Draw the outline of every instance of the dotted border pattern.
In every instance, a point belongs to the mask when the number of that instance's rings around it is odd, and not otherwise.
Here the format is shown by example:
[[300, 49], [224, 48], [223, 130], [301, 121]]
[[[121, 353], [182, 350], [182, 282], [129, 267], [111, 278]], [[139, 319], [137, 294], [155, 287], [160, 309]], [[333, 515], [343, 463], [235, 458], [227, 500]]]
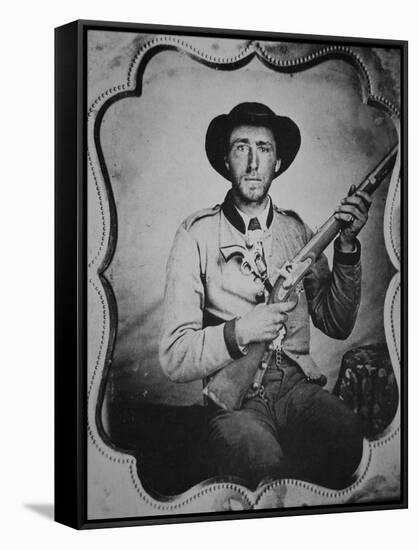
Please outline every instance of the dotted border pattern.
[[241, 486], [230, 482], [213, 483], [207, 484], [203, 482], [197, 486], [198, 490], [192, 488], [182, 495], [172, 498], [177, 500], [177, 502], [173, 501], [164, 502], [155, 500], [144, 491], [138, 478], [134, 463], [131, 463], [129, 469], [132, 482], [137, 492], [145, 503], [159, 511], [170, 511], [177, 510], [209, 494], [221, 493], [228, 491], [227, 499], [231, 498], [231, 492], [239, 495], [245, 502], [249, 509], [254, 508], [254, 499], [251, 497], [252, 493]]
[[394, 348], [395, 350], [397, 359], [399, 364], [400, 364], [401, 360], [400, 352], [398, 348], [396, 337], [395, 328], [395, 322], [393, 313], [395, 301], [400, 291], [401, 286], [399, 283], [398, 285], [394, 291], [391, 301], [390, 310], [391, 332], [393, 339]]
[[[382, 447], [392, 440], [397, 436], [400, 434], [400, 427], [399, 425], [390, 433], [389, 433], [387, 437], [384, 436], [378, 440], [371, 441], [370, 443], [373, 448], [378, 448]], [[391, 431], [391, 426], [387, 427], [387, 431]]]
[[[390, 200], [390, 205], [387, 203], [388, 209], [385, 208], [384, 222], [388, 227], [388, 232], [385, 231], [385, 241], [389, 239], [390, 245], [390, 249], [388, 253], [391, 261], [396, 270], [400, 272], [401, 258], [401, 254], [394, 240], [394, 226], [393, 228], [394, 212], [395, 208], [398, 203], [397, 199], [398, 193], [401, 183], [401, 179], [399, 173], [399, 167], [397, 166], [398, 162], [395, 165], [388, 192], [387, 202]], [[398, 152], [398, 160], [399, 158], [400, 152]], [[396, 184], [394, 182], [396, 178]]]
[[88, 268], [91, 268], [98, 258], [104, 246], [107, 228], [106, 223], [104, 211], [104, 206], [101, 192], [99, 184], [94, 169], [93, 163], [91, 157], [90, 151], [87, 151], [88, 166], [89, 166], [93, 178], [98, 200], [102, 225], [102, 229], [99, 246], [97, 251], [95, 255], [92, 260], [88, 264]]
[[100, 336], [99, 348], [93, 371], [90, 380], [87, 392], [87, 399], [89, 400], [93, 387], [94, 381], [96, 377], [102, 355], [103, 350], [105, 341], [105, 336], [107, 316], [106, 311], [106, 304], [104, 296], [101, 291], [90, 277], [89, 283], [93, 288], [96, 292], [99, 298], [103, 315], [102, 320], [102, 324]]
[[329, 499], [333, 499], [336, 501], [342, 501], [361, 485], [369, 470], [372, 460], [371, 443], [368, 441], [367, 456], [367, 462], [362, 473], [354, 483], [348, 487], [342, 490], [333, 490], [306, 482], [295, 479], [283, 479], [275, 481], [264, 488], [258, 495], [255, 503], [255, 507], [261, 500], [261, 499], [271, 491], [282, 486], [291, 486], [300, 488], [306, 491], [309, 491], [317, 496]]
[[[399, 426], [386, 437], [383, 437], [375, 441], [364, 440], [367, 442], [367, 451], [367, 461], [361, 473], [355, 482], [346, 488], [341, 490], [333, 490], [306, 482], [295, 479], [284, 479], [278, 480], [266, 486], [262, 490], [257, 496], [254, 507], [258, 505], [265, 496], [269, 494], [273, 490], [285, 486], [297, 487], [321, 497], [331, 500], [332, 498], [336, 503], [339, 501], [344, 502], [346, 498], [350, 496], [354, 491], [360, 487], [369, 472], [373, 456], [373, 449], [381, 448], [396, 437], [401, 431]], [[391, 431], [389, 426], [386, 431]]]
[[[399, 389], [402, 374], [401, 369], [401, 358], [400, 351], [397, 344], [396, 332], [395, 327], [396, 321], [394, 313], [395, 309], [395, 302], [401, 290], [400, 274], [398, 271], [393, 277], [389, 285], [385, 299], [384, 310], [384, 321], [385, 335], [388, 346], [391, 361], [393, 366], [397, 384]], [[397, 425], [396, 431], [400, 431], [400, 415], [401, 399], [399, 399], [397, 410], [392, 422], [386, 429], [384, 434], [382, 434], [382, 439], [374, 442], [376, 445], [381, 441], [386, 442], [385, 434], [389, 434], [390, 438], [390, 430], [393, 430], [395, 425]]]
[[228, 65], [236, 63], [244, 59], [249, 56], [255, 51], [257, 42], [253, 41], [249, 42], [247, 46], [238, 52], [235, 56], [227, 57], [212, 56], [203, 51], [199, 50], [195, 47], [181, 39], [173, 36], [166, 35], [162, 35], [153, 38], [142, 46], [134, 57], [128, 70], [127, 81], [127, 86], [131, 87], [135, 85], [136, 74], [139, 63], [145, 53], [155, 47], [163, 45], [172, 46], [181, 49], [182, 53], [185, 53], [209, 64], [217, 65]]
[[[370, 75], [361, 57], [350, 48], [342, 46], [330, 46], [319, 50], [308, 55], [294, 59], [284, 60], [268, 52], [258, 42], [251, 42], [236, 55], [229, 58], [211, 56], [198, 50], [184, 41], [172, 36], [160, 36], [147, 41], [137, 52], [128, 70], [127, 83], [110, 88], [100, 95], [91, 105], [87, 115], [90, 120], [100, 105], [115, 94], [132, 89], [135, 84], [133, 80], [137, 68], [145, 53], [158, 46], [165, 45], [171, 45], [194, 57], [211, 65], [232, 64], [245, 59], [255, 53], [270, 64], [282, 69], [291, 67], [295, 68], [321, 61], [330, 55], [340, 54], [352, 59], [362, 74], [366, 83], [366, 93], [363, 99], [368, 103], [373, 102], [379, 104], [396, 117], [400, 117], [400, 111], [395, 105], [382, 96], [374, 95]], [[88, 433], [93, 443], [102, 455], [113, 462], [129, 464], [131, 479], [139, 495], [151, 506], [159, 510], [177, 510], [189, 502], [197, 499], [206, 494], [221, 490], [234, 490], [244, 497], [249, 505], [254, 507], [261, 498], [274, 488], [285, 485], [296, 486], [320, 496], [339, 498], [347, 496], [363, 482], [370, 466], [372, 454], [370, 449], [382, 446], [399, 433], [399, 426], [386, 438], [382, 441], [369, 442], [369, 450], [368, 461], [363, 473], [353, 485], [341, 491], [331, 491], [321, 487], [298, 480], [279, 480], [255, 493], [246, 491], [243, 487], [230, 483], [214, 483], [201, 490], [198, 486], [192, 489], [193, 495], [183, 501], [180, 494], [177, 502], [166, 503], [154, 500], [143, 490], [135, 468], [135, 459], [131, 457], [127, 458], [119, 451], [112, 451], [120, 456], [116, 457], [103, 450], [100, 443], [95, 439], [94, 430], [88, 422]], [[103, 202], [97, 177], [95, 173], [93, 162], [89, 151], [88, 160], [91, 169], [100, 206], [100, 210], [103, 226], [99, 248], [94, 257], [89, 264], [90, 269], [99, 257], [104, 246], [106, 230]], [[89, 387], [89, 396], [98, 370], [104, 342], [104, 331], [102, 335], [99, 352]], [[105, 312], [103, 296], [97, 287], [92, 283], [95, 289], [99, 294], [102, 305]], [[255, 501], [248, 496], [256, 497]]]
[[87, 113], [87, 117], [90, 118], [95, 112], [98, 106], [105, 100], [120, 92], [124, 91], [128, 88], [124, 83], [119, 85], [115, 86], [108, 89], [98, 96], [94, 102], [91, 105]]
[[91, 425], [89, 421], [87, 423], [87, 428], [88, 434], [93, 444], [102, 456], [114, 463], [135, 465], [135, 459], [130, 455], [124, 455], [119, 452], [120, 456], [116, 457], [111, 455], [107, 450], [103, 448], [101, 441], [96, 437], [95, 432]]
[[401, 262], [400, 252], [397, 248], [396, 244], [394, 240], [393, 222], [394, 214], [394, 210], [396, 203], [396, 198], [398, 190], [400, 186], [401, 180], [400, 176], [398, 176], [393, 192], [393, 199], [390, 206], [389, 223], [389, 232], [392, 249], [399, 263], [398, 262], [399, 267]]

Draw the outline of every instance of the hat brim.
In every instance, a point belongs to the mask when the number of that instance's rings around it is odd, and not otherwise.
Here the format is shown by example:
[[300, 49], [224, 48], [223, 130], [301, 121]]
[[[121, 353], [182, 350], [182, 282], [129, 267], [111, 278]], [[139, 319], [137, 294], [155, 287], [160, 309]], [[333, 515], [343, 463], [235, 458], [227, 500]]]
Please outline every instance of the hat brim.
[[301, 137], [299, 129], [295, 122], [291, 119], [285, 116], [262, 114], [264, 115], [248, 113], [243, 116], [242, 114], [238, 117], [232, 117], [226, 114], [220, 115], [213, 119], [208, 128], [205, 143], [206, 153], [209, 161], [213, 168], [221, 175], [228, 180], [230, 179], [228, 171], [225, 164], [225, 157], [227, 153], [228, 140], [232, 129], [240, 125], [244, 125], [263, 126], [271, 129], [275, 138], [277, 149], [277, 155], [281, 162], [279, 170], [276, 171], [273, 179], [280, 175], [291, 165], [299, 150], [301, 142]]

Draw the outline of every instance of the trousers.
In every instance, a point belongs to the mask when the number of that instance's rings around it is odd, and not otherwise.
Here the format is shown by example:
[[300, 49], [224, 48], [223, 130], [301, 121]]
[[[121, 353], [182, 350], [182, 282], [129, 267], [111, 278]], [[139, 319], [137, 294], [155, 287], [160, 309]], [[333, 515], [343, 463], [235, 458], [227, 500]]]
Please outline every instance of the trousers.
[[259, 485], [275, 479], [290, 478], [306, 481], [330, 488], [339, 489], [348, 486], [361, 459], [363, 446], [363, 437], [360, 419], [339, 399], [317, 385], [309, 382], [297, 364], [288, 359], [280, 368], [268, 368], [264, 378], [264, 395], [247, 399], [240, 410], [228, 411], [214, 405], [210, 406], [208, 421], [209, 467], [211, 476], [234, 477], [253, 491]]

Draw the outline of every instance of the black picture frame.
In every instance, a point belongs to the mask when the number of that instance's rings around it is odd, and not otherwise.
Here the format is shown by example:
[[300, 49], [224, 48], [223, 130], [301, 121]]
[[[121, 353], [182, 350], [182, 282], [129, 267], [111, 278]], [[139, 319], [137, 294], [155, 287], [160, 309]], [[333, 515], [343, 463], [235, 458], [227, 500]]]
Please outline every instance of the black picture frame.
[[[407, 152], [408, 112], [407, 79], [408, 45], [406, 41], [260, 32], [79, 20], [57, 28], [55, 32], [55, 451], [55, 520], [78, 529], [251, 518], [405, 508], [407, 504], [407, 302], [408, 291], [407, 268]], [[184, 37], [222, 39], [227, 38], [252, 42], [277, 42], [289, 44], [307, 44], [324, 51], [324, 58], [331, 59], [342, 55], [350, 64], [364, 67], [366, 78], [375, 76], [367, 73], [369, 66], [356, 54], [350, 54], [355, 48], [397, 50], [399, 57], [399, 104], [385, 97], [386, 84], [382, 79], [374, 93], [371, 89], [363, 102], [396, 111], [400, 127], [398, 135], [402, 142], [399, 177], [401, 192], [392, 200], [397, 204], [400, 242], [399, 269], [400, 314], [399, 339], [400, 370], [399, 387], [400, 403], [398, 407], [399, 425], [395, 435], [399, 444], [399, 460], [400, 476], [397, 496], [367, 501], [331, 503], [255, 509], [225, 508], [220, 504], [209, 512], [184, 512], [174, 497], [156, 498], [142, 486], [140, 493], [157, 502], [151, 514], [137, 515], [89, 515], [88, 447], [92, 445], [103, 463], [118, 466], [127, 458], [125, 476], [131, 476], [132, 486], [137, 489], [138, 480], [133, 473], [135, 458], [109, 439], [100, 417], [107, 385], [88, 380], [89, 257], [88, 248], [89, 214], [88, 205], [88, 181], [91, 176], [88, 153], [90, 138], [97, 144], [100, 139], [99, 131], [106, 109], [119, 98], [137, 95], [136, 74], [156, 52], [167, 49], [181, 51]], [[88, 74], [88, 31], [131, 33], [152, 37], [174, 37], [173, 42], [156, 42], [142, 52], [143, 65], [134, 64], [139, 52], [133, 52], [131, 69], [126, 86], [121, 84], [102, 91], [96, 103], [89, 100], [87, 88]], [[111, 224], [103, 233], [101, 264], [97, 269], [98, 279], [103, 286], [99, 305], [110, 319], [118, 319], [117, 303], [112, 286], [103, 274], [111, 262], [117, 242], [117, 209], [109, 176], [104, 174], [104, 188], [98, 184], [98, 193], [108, 193], [105, 215]], [[106, 379], [112, 364], [118, 322], [110, 322], [99, 334], [104, 346], [95, 368]], [[244, 56], [238, 57], [228, 70], [234, 70], [249, 63]], [[98, 390], [93, 409], [89, 409], [88, 398], [93, 386]], [[307, 53], [303, 68], [313, 67], [315, 56]], [[203, 480], [204, 495], [211, 494], [212, 481]], [[210, 67], [218, 63], [208, 56], [202, 63]], [[282, 65], [283, 72], [290, 71], [294, 64], [290, 61]], [[195, 509], [199, 509], [199, 494], [192, 496]], [[101, 147], [96, 152], [99, 163], [103, 161]], [[191, 58], [200, 54], [187, 50], [186, 54]], [[174, 506], [164, 509], [168, 501]], [[89, 116], [95, 120], [89, 126]], [[254, 58], [260, 54], [254, 49]]]

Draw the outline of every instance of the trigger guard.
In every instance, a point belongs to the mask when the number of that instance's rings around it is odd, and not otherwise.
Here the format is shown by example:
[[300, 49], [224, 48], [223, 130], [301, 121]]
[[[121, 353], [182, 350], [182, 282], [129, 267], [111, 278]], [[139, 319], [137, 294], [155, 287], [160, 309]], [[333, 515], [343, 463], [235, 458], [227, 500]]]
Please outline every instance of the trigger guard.
[[299, 303], [299, 294], [296, 289], [293, 289], [287, 299], [285, 300], [279, 300], [277, 294], [274, 297], [273, 301], [274, 303], [278, 303], [295, 302], [295, 306], [289, 311], [293, 311], [294, 307], [295, 309]]

